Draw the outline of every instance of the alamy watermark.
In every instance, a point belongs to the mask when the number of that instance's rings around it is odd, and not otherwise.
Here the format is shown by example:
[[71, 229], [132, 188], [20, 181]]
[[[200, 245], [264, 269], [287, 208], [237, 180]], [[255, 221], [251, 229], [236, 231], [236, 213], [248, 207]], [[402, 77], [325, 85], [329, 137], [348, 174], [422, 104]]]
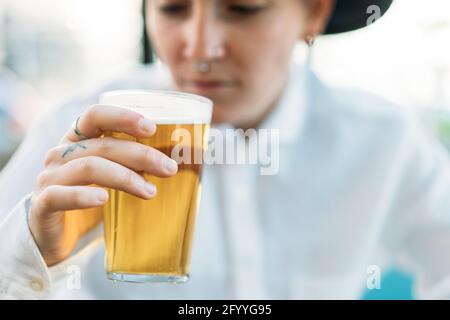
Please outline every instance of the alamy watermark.
[[66, 272], [68, 276], [66, 280], [66, 286], [68, 290], [80, 290], [81, 288], [81, 268], [77, 265], [71, 265], [67, 267]]
[[[209, 140], [205, 151], [200, 146], [204, 145], [203, 138], [203, 132], [201, 126], [194, 126], [193, 138], [190, 130], [182, 128], [178, 128], [172, 132], [171, 138], [172, 142], [177, 142], [171, 153], [171, 158], [175, 160], [178, 164], [202, 164], [211, 165], [216, 164], [221, 165], [225, 164], [230, 165], [259, 165], [259, 171], [261, 175], [274, 175], [278, 173], [279, 169], [279, 129], [249, 129], [245, 131], [241, 129], [227, 129], [223, 131], [215, 128], [209, 129]], [[193, 149], [192, 146], [199, 146]]]
[[374, 23], [379, 19], [381, 18], [382, 14], [381, 8], [377, 5], [371, 5], [369, 6], [368, 7], [366, 13], [370, 15], [367, 20], [366, 25], [368, 26]]
[[367, 275], [366, 286], [368, 290], [380, 290], [381, 288], [381, 268], [377, 265], [369, 265], [366, 271]]

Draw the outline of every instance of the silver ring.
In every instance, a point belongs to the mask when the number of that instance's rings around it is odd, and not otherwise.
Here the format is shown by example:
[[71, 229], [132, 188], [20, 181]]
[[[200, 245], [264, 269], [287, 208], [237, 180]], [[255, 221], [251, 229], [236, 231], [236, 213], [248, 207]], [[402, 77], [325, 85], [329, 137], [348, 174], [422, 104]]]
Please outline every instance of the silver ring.
[[211, 68], [211, 64], [208, 62], [204, 61], [194, 62], [194, 66], [197, 71], [201, 73], [205, 73], [209, 72]]
[[89, 139], [88, 137], [82, 134], [78, 128], [78, 122], [81, 116], [78, 116], [73, 125], [73, 131], [77, 136], [80, 140], [85, 140]]

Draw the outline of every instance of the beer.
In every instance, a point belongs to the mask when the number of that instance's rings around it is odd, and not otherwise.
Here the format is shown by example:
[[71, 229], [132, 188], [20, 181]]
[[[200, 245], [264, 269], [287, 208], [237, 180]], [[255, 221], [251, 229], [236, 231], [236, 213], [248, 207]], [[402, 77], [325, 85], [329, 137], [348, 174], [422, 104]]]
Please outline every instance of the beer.
[[[197, 96], [166, 92], [125, 92], [105, 94], [100, 103], [125, 107], [141, 113], [157, 123], [157, 132], [149, 139], [138, 139], [119, 132], [107, 132], [105, 136], [134, 141], [153, 147], [171, 157], [174, 153], [183, 156], [190, 155], [190, 161], [179, 163], [178, 172], [174, 177], [160, 178], [141, 172], [143, 177], [157, 187], [157, 194], [153, 199], [143, 200], [125, 192], [109, 189], [109, 199], [104, 208], [104, 219], [106, 254], [105, 265], [108, 277], [113, 280], [137, 282], [185, 282], [188, 277], [193, 234], [201, 189], [201, 178], [202, 164], [197, 159], [203, 155], [207, 145], [207, 135], [212, 108], [212, 103], [208, 100]], [[184, 139], [175, 139], [180, 131]]]

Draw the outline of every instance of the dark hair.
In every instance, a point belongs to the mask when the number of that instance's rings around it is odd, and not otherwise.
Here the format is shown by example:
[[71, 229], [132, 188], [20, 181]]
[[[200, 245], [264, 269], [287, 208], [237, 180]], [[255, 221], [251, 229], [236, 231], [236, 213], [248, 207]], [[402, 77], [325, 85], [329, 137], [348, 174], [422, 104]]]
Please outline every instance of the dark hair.
[[141, 62], [144, 64], [149, 64], [153, 62], [153, 52], [151, 44], [147, 30], [146, 25], [147, 16], [146, 15], [146, 5], [147, 1], [143, 0], [141, 9], [142, 11], [142, 22], [143, 26], [141, 44], [142, 42]]

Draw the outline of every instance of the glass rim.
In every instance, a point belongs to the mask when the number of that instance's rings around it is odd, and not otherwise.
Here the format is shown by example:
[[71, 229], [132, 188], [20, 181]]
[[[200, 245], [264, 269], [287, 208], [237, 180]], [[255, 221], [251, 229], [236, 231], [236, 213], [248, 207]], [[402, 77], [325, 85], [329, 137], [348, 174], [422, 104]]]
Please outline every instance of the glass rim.
[[113, 90], [104, 92], [100, 96], [100, 100], [109, 97], [129, 95], [152, 95], [167, 96], [187, 99], [193, 101], [197, 101], [205, 104], [212, 108], [214, 104], [212, 100], [206, 97], [191, 93], [184, 92], [171, 90], [146, 89], [132, 89], [128, 90], [126, 89], [124, 90]]

